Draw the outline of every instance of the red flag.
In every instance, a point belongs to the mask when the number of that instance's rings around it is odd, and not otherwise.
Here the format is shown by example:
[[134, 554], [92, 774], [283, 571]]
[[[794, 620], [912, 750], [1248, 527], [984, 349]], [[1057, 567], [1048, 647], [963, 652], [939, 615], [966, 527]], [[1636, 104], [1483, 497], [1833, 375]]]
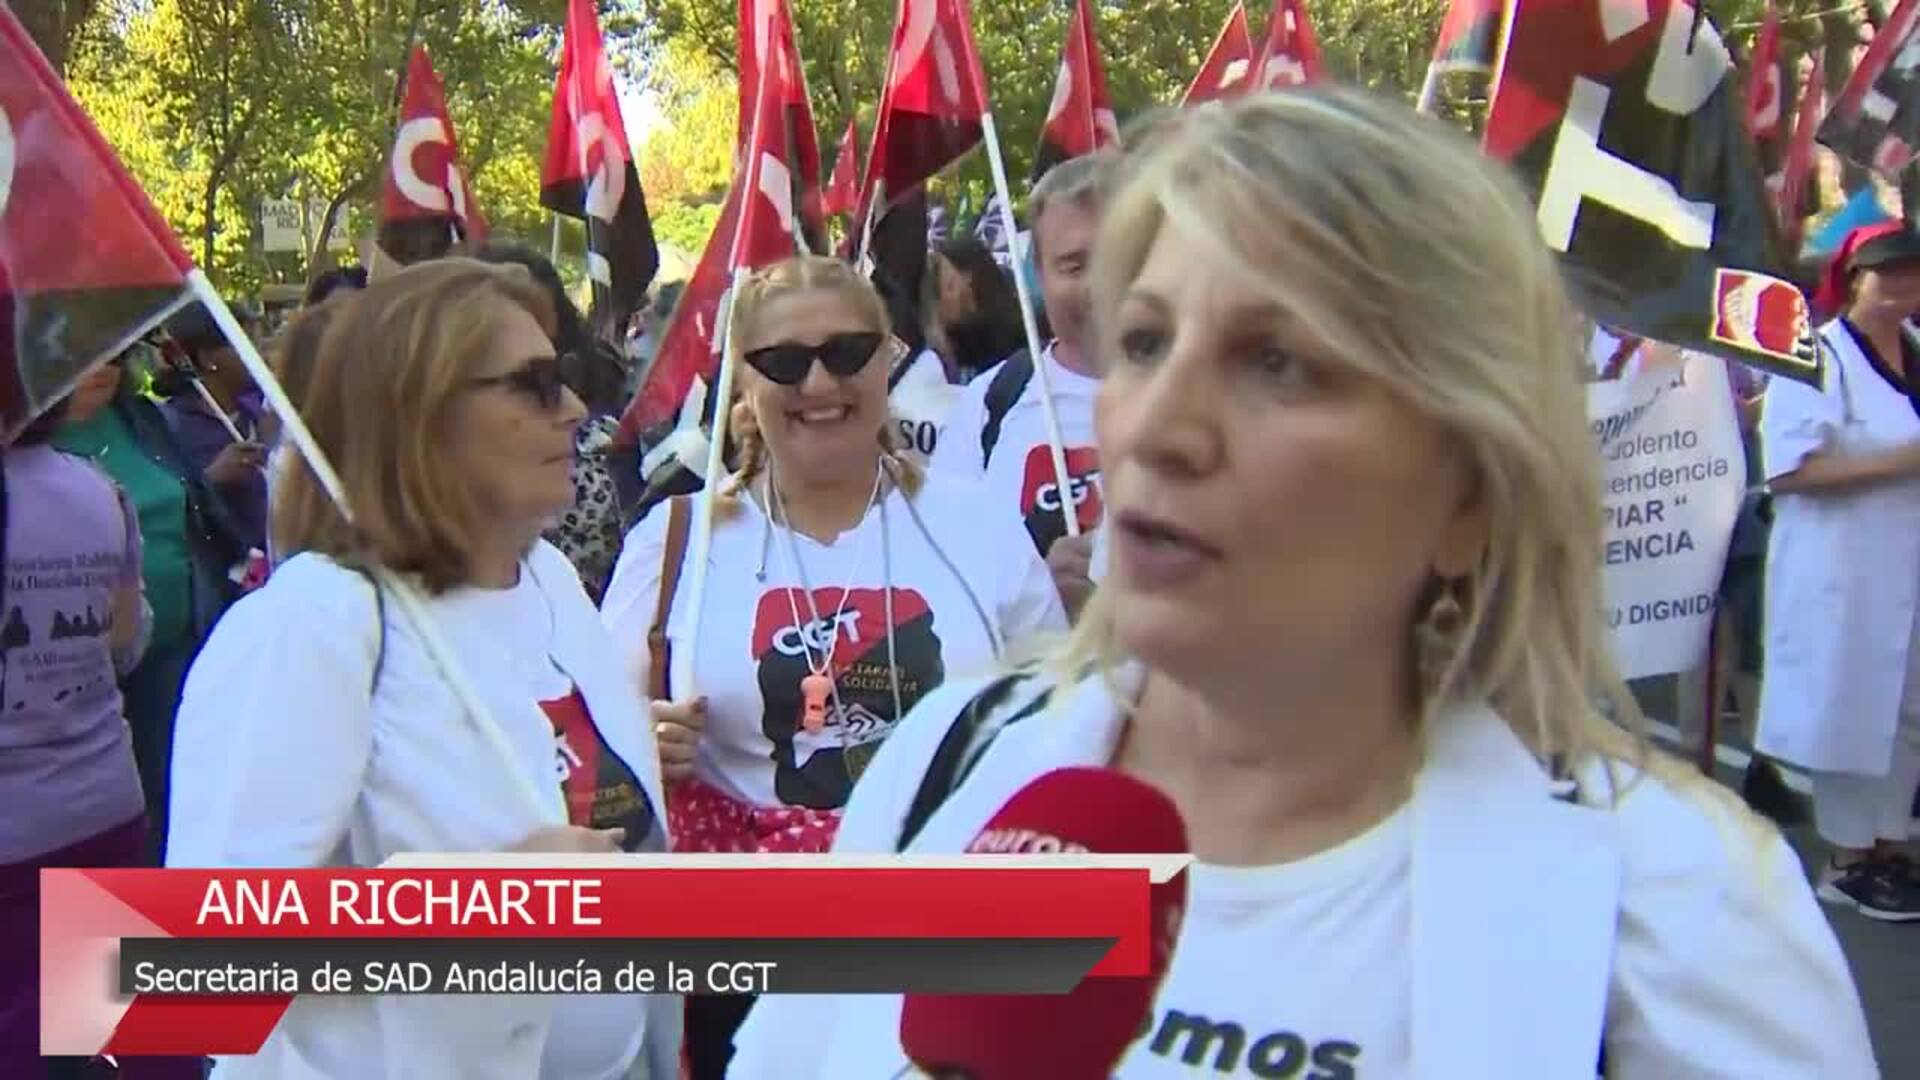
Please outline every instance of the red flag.
[[0, 3], [0, 435], [9, 440], [35, 416], [61, 399], [88, 369], [113, 356], [176, 310], [187, 297], [186, 277], [194, 267], [164, 221], [48, 65], [8, 7]]
[[719, 343], [717, 321], [722, 299], [729, 286], [733, 241], [737, 228], [740, 191], [738, 184], [729, 192], [700, 259], [676, 303], [657, 350], [640, 386], [621, 419], [621, 438], [631, 441], [671, 423], [697, 377], [709, 376], [717, 367]]
[[1248, 18], [1243, 3], [1236, 2], [1206, 56], [1198, 73], [1182, 99], [1182, 105], [1194, 105], [1234, 94], [1251, 71], [1254, 51]]
[[1744, 110], [1730, 56], [1715, 26], [1684, 0], [1515, 0], [1484, 137], [1487, 152], [1511, 165], [1537, 201], [1539, 225], [1582, 306], [1598, 323], [1626, 333], [1755, 365], [1796, 380], [1818, 381], [1820, 364], [1804, 298], [1786, 278], [1791, 270], [1780, 250], [1773, 203], [1744, 132]]
[[757, 117], [749, 135], [748, 153], [736, 183], [740, 187], [739, 218], [730, 268], [756, 269], [793, 256], [796, 252], [795, 161], [790, 160], [791, 146], [785, 129], [788, 110], [778, 80], [763, 80]]
[[1493, 76], [1502, 34], [1506, 0], [1451, 0], [1439, 33], [1419, 98], [1419, 109], [1431, 112], [1444, 93], [1450, 98], [1456, 96], [1453, 88], [1447, 85], [1447, 76], [1462, 75], [1473, 85], [1464, 96], [1475, 97], [1484, 96], [1478, 81]]
[[1078, 0], [1069, 25], [1053, 98], [1042, 130], [1033, 172], [1035, 179], [1059, 162], [1120, 144], [1117, 122], [1107, 87], [1089, 0]]
[[1756, 141], [1763, 143], [1777, 138], [1780, 132], [1782, 117], [1782, 88], [1780, 62], [1781, 34], [1779, 16], [1773, 2], [1769, 0], [1764, 21], [1749, 60], [1746, 121], [1747, 129]]
[[1280, 89], [1320, 81], [1325, 77], [1324, 66], [1318, 44], [1302, 0], [1275, 0], [1266, 37], [1253, 66], [1257, 76], [1248, 86], [1249, 91]]
[[900, 0], [887, 68], [887, 76], [862, 186], [857, 223], [882, 213], [942, 169], [972, 149], [983, 137], [982, 117], [986, 110], [985, 83], [964, 0]]
[[660, 263], [658, 249], [620, 108], [592, 0], [570, 0], [567, 23], [542, 174], [541, 204], [554, 211], [584, 220], [587, 226], [588, 276], [593, 283], [595, 316], [605, 326], [620, 327], [641, 304]]
[[1920, 150], [1920, 47], [1920, 0], [1902, 0], [1875, 33], [1872, 40], [1822, 124], [1816, 140], [1853, 163], [1873, 169], [1889, 180], [1896, 180]]
[[443, 85], [424, 45], [416, 45], [410, 56], [400, 120], [386, 175], [381, 215], [382, 225], [425, 220], [444, 220], [468, 240], [483, 241], [488, 229], [474, 202], [467, 175], [459, 163], [457, 140], [445, 100]]
[[1806, 186], [1812, 172], [1814, 137], [1819, 127], [1824, 94], [1824, 58], [1816, 52], [1812, 69], [1802, 93], [1780, 183], [1778, 208], [1785, 235], [1787, 252], [1791, 256], [1800, 250], [1805, 223], [1802, 206]]
[[800, 234], [810, 250], [822, 250], [826, 239], [823, 195], [819, 186], [822, 162], [805, 74], [796, 41], [793, 19], [787, 0], [738, 0], [740, 96], [736, 141], [743, 153], [751, 136], [759, 82], [764, 78], [776, 79], [776, 105], [780, 108], [786, 146], [779, 158], [791, 165]]
[[[798, 168], [789, 129], [798, 64], [760, 67], [755, 83], [757, 110], [745, 131], [731, 189], [696, 269], [679, 299], [650, 369], [621, 421], [623, 438], [637, 438], [672, 422], [698, 379], [712, 386], [719, 359], [718, 314], [735, 265], [758, 267], [795, 255], [797, 217], [793, 174]], [[755, 70], [742, 54], [740, 71]], [[752, 37], [743, 36], [743, 52]]]
[[858, 135], [857, 118], [850, 118], [844, 135], [839, 145], [834, 169], [824, 194], [823, 209], [826, 214], [833, 215], [849, 213], [855, 208], [858, 197]]

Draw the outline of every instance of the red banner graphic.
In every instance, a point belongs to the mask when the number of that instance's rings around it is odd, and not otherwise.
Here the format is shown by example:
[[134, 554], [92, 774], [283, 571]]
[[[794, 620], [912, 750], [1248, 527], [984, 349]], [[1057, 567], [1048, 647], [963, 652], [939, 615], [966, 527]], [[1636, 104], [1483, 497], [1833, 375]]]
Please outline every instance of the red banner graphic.
[[982, 866], [831, 865], [766, 867], [763, 858], [727, 868], [671, 866], [662, 861], [631, 858], [610, 869], [48, 870], [42, 876], [43, 1048], [51, 1054], [254, 1053], [291, 1005], [292, 996], [121, 995], [114, 973], [123, 939], [395, 940], [774, 940], [794, 938], [792, 922], [767, 918], [768, 911], [860, 910], [859, 920], [809, 920], [804, 937], [853, 944], [863, 941], [1113, 941], [1089, 975], [1133, 978], [1149, 971], [1149, 871], [1144, 860], [1088, 860], [1072, 867]]

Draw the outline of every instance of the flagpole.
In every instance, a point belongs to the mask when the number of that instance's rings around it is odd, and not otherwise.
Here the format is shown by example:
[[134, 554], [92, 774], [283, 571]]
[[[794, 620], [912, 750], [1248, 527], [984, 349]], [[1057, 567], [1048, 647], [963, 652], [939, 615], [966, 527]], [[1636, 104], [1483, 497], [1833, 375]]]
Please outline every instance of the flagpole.
[[[521, 755], [513, 749], [424, 606], [416, 587], [384, 566], [371, 569], [382, 591], [394, 598], [428, 650], [430, 656], [480, 733], [491, 745], [540, 819], [560, 825], [568, 820], [563, 796], [557, 783], [544, 797], [529, 778]], [[320, 484], [349, 524], [354, 518], [339, 476], [272, 370], [202, 270], [196, 267], [185, 275], [189, 290], [206, 308], [230, 346], [234, 349]]]
[[[725, 465], [724, 449], [730, 418], [736, 364], [733, 343], [733, 317], [736, 299], [749, 274], [741, 259], [743, 239], [751, 212], [749, 200], [755, 197], [759, 186], [761, 156], [760, 125], [764, 112], [767, 79], [762, 77], [756, 90], [754, 124], [747, 147], [748, 156], [737, 180], [739, 200], [730, 255], [731, 280], [716, 319], [716, 331], [720, 336], [720, 365], [715, 388], [715, 405], [702, 488], [697, 501], [691, 550], [693, 576], [690, 587], [687, 640], [691, 648], [697, 649], [700, 636], [718, 491]], [[681, 696], [698, 696], [693, 665], [689, 665]]]
[[550, 261], [557, 267], [560, 256], [561, 242], [561, 225], [560, 216], [557, 211], [550, 213], [551, 221]]
[[1013, 276], [1048, 431], [1050, 454], [1059, 490], [1061, 507], [1068, 536], [1079, 536], [1081, 532], [1065, 450], [1065, 446], [1050, 379], [1044, 359], [1037, 322], [1022, 263], [1025, 252], [1018, 250], [1021, 246], [1002, 154], [991, 109], [981, 112], [982, 128], [992, 174], [1000, 204], [1003, 226], [1007, 232], [1014, 265]]

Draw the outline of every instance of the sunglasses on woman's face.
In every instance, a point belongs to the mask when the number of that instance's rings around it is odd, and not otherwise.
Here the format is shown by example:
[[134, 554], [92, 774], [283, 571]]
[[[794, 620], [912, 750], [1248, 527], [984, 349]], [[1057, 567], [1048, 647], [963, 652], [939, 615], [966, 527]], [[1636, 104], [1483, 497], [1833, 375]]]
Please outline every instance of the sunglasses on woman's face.
[[745, 352], [743, 359], [764, 377], [776, 383], [787, 386], [799, 385], [807, 376], [816, 358], [831, 376], [847, 379], [863, 370], [879, 352], [887, 335], [869, 332], [836, 334], [815, 345], [783, 343]]
[[539, 357], [527, 361], [522, 367], [500, 375], [475, 379], [473, 384], [481, 386], [502, 386], [531, 400], [544, 410], [553, 411], [560, 407], [566, 387], [561, 375], [560, 363], [557, 357]]

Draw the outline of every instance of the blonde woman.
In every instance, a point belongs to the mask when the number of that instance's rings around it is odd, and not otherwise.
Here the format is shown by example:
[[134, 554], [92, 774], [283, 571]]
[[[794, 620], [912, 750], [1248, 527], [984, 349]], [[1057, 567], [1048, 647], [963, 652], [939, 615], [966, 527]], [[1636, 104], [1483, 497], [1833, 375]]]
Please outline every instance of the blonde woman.
[[[673, 833], [682, 851], [826, 851], [850, 791], [904, 712], [948, 679], [989, 671], [1026, 637], [1067, 626], [1054, 586], [1032, 546], [1012, 520], [982, 513], [974, 485], [956, 478], [927, 480], [893, 446], [886, 374], [900, 351], [878, 294], [845, 264], [826, 258], [796, 258], [754, 274], [735, 302], [731, 340], [739, 351], [741, 399], [735, 410], [743, 467], [720, 484], [725, 500], [715, 527], [698, 641], [690, 640], [685, 537], [672, 524], [687, 505], [657, 507], [628, 537], [604, 603], [604, 617], [629, 657], [631, 678], [653, 698], [668, 782]], [[721, 1075], [729, 1037], [746, 1003], [698, 999], [689, 1002], [689, 1044], [696, 1080]], [[664, 671], [647, 645], [657, 626], [665, 634]]]
[[[1567, 302], [1522, 194], [1463, 138], [1401, 106], [1353, 90], [1275, 94], [1186, 112], [1138, 149], [1096, 241], [1093, 298], [1105, 379], [1095, 415], [1113, 534], [1112, 570], [1054, 665], [1022, 674], [987, 718], [1030, 715], [999, 728], [962, 782], [931, 787], [939, 809], [907, 820], [935, 753], [983, 684], [953, 685], [924, 702], [854, 792], [836, 850], [960, 852], [1013, 792], [1058, 766], [1109, 765], [1161, 787], [1183, 812], [1194, 855], [1187, 916], [1153, 1012], [1113, 1072], [1123, 1078], [1223, 1075], [1530, 1078], [1869, 1077], [1876, 1073], [1855, 988], [1794, 856], [1768, 825], [1602, 717], [1633, 712], [1608, 659], [1599, 608], [1599, 492]], [[767, 999], [742, 1029], [734, 1077], [886, 1078], [902, 1067], [898, 998]]]
[[[572, 501], [572, 437], [584, 409], [560, 381], [546, 298], [524, 270], [447, 258], [396, 271], [349, 300], [320, 342], [301, 412], [339, 473], [356, 520], [345, 521], [302, 458], [289, 463], [274, 505], [276, 550], [289, 556], [263, 587], [229, 610], [191, 670], [182, 701], [173, 756], [171, 865], [201, 867], [377, 866], [397, 852], [662, 850], [666, 845], [656, 744], [625, 682], [618, 657], [568, 560], [539, 535]], [[679, 1053], [677, 999], [612, 996], [301, 998], [257, 1056], [222, 1060], [215, 1077], [482, 1077], [605, 1080], [625, 1076], [644, 1048], [654, 1075], [667, 1076]], [[426, 595], [424, 608], [445, 649], [438, 652], [370, 570], [408, 576]], [[466, 708], [452, 676], [464, 677], [482, 708]]]

